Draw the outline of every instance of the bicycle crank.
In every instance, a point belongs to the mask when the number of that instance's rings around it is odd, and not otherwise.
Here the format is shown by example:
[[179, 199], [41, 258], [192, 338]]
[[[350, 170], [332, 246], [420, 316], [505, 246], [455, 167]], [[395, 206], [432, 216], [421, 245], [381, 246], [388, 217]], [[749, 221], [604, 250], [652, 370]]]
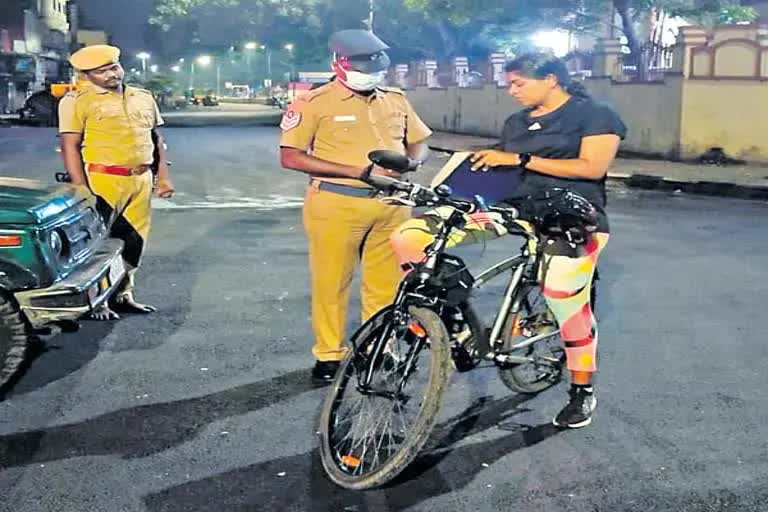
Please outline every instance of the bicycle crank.
[[491, 353], [486, 355], [486, 359], [492, 360], [500, 365], [504, 366], [508, 365], [511, 366], [523, 364], [532, 364], [552, 369], [560, 364], [560, 360], [554, 357], [542, 356], [529, 356], [531, 357], [508, 355], [510, 354], [497, 354]]

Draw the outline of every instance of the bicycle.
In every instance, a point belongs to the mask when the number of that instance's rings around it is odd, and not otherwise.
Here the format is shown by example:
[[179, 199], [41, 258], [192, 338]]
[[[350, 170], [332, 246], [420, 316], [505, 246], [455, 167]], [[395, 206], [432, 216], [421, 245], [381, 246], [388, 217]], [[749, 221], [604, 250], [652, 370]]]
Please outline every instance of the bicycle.
[[[562, 377], [565, 359], [557, 323], [541, 295], [538, 276], [541, 257], [537, 234], [533, 224], [520, 220], [519, 207], [487, 207], [480, 197], [471, 202], [451, 198], [451, 190], [443, 185], [433, 189], [404, 181], [369, 175], [366, 181], [382, 191], [399, 194], [392, 202], [421, 207], [449, 206], [453, 209], [441, 225], [423, 260], [413, 266], [400, 285], [393, 303], [370, 318], [351, 338], [351, 349], [341, 364], [324, 402], [320, 422], [321, 456], [323, 467], [331, 480], [342, 487], [359, 490], [381, 486], [398, 476], [416, 457], [428, 441], [448, 383], [451, 366], [460, 372], [470, 371], [486, 360], [497, 365], [501, 381], [513, 392], [535, 394], [555, 385]], [[498, 263], [474, 277], [461, 258], [444, 253], [451, 233], [465, 225], [464, 213], [479, 209], [501, 214], [510, 232], [523, 238], [520, 253]], [[491, 327], [487, 329], [471, 304], [471, 293], [501, 275], [510, 275], [500, 306]], [[372, 152], [369, 158], [380, 167], [403, 172], [414, 166], [407, 158], [387, 152]], [[415, 392], [418, 383], [424, 384], [424, 392]], [[349, 404], [347, 399], [354, 393], [359, 396]]]

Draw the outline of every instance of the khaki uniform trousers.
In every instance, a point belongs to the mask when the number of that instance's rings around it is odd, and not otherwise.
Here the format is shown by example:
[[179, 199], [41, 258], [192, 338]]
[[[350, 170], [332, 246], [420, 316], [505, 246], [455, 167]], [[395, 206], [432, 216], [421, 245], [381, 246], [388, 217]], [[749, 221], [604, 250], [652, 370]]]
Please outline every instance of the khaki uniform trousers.
[[352, 279], [358, 263], [362, 263], [361, 288], [362, 322], [393, 301], [399, 282], [403, 275], [390, 242], [390, 235], [412, 215], [408, 207], [386, 205], [377, 199], [353, 197], [319, 189], [316, 181], [307, 190], [303, 212], [303, 221], [309, 244], [309, 255], [312, 289], [312, 324], [315, 336], [315, 342], [312, 351], [318, 361], [333, 361], [342, 359], [347, 351], [345, 344], [345, 325]]
[[122, 176], [93, 172], [87, 172], [89, 186], [98, 199], [97, 208], [110, 229], [110, 236], [123, 240], [124, 244], [123, 258], [129, 267], [129, 271], [139, 267], [151, 226], [151, 198], [153, 187], [152, 171], [147, 171], [140, 175]]

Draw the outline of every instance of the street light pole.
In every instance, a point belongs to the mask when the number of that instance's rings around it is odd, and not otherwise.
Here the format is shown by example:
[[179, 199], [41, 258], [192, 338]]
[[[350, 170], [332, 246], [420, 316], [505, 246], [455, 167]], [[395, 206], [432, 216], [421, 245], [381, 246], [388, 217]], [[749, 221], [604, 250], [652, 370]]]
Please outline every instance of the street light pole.
[[253, 41], [250, 41], [245, 43], [244, 47], [246, 56], [247, 70], [247, 74], [248, 78], [249, 86], [253, 84], [253, 78], [252, 57], [251, 53], [256, 50], [259, 46], [257, 42]]
[[219, 62], [217, 61], [216, 71], [217, 75], [216, 92], [217, 98], [221, 96], [220, 91], [220, 76], [221, 66]]
[[142, 73], [144, 81], [148, 80], [147, 79], [147, 60], [149, 60], [151, 56], [149, 53], [145, 52], [141, 52], [136, 55], [137, 58], [141, 60], [142, 66]]
[[[212, 63], [214, 59], [211, 55], [202, 55], [194, 59], [197, 63], [204, 67], [206, 67]], [[218, 95], [219, 85], [218, 81], [220, 77], [220, 63], [218, 59], [216, 60], [217, 70], [217, 93]]]
[[272, 66], [271, 62], [272, 52], [271, 48], [267, 48], [266, 50], [267, 58], [267, 77], [269, 81], [269, 82], [271, 86], [272, 78]]
[[295, 47], [293, 43], [288, 43], [284, 45], [284, 49], [288, 51], [290, 56], [290, 61], [291, 69], [290, 74], [289, 81], [293, 81], [295, 73], [295, 66], [294, 49]]
[[376, 0], [369, 0], [369, 10], [367, 23], [368, 29], [369, 32], [373, 32], [374, 20], [374, 1]]

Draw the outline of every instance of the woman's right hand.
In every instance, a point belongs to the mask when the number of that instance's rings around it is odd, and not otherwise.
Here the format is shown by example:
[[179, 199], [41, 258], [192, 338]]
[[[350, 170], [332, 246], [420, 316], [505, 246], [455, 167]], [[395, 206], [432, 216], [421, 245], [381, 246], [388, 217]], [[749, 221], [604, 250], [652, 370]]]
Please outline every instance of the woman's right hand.
[[484, 150], [474, 153], [470, 158], [470, 162], [472, 162], [472, 170], [475, 171], [479, 170], [486, 171], [491, 167], [504, 166], [513, 166], [520, 165], [520, 159], [518, 153], [509, 153], [497, 150]]

